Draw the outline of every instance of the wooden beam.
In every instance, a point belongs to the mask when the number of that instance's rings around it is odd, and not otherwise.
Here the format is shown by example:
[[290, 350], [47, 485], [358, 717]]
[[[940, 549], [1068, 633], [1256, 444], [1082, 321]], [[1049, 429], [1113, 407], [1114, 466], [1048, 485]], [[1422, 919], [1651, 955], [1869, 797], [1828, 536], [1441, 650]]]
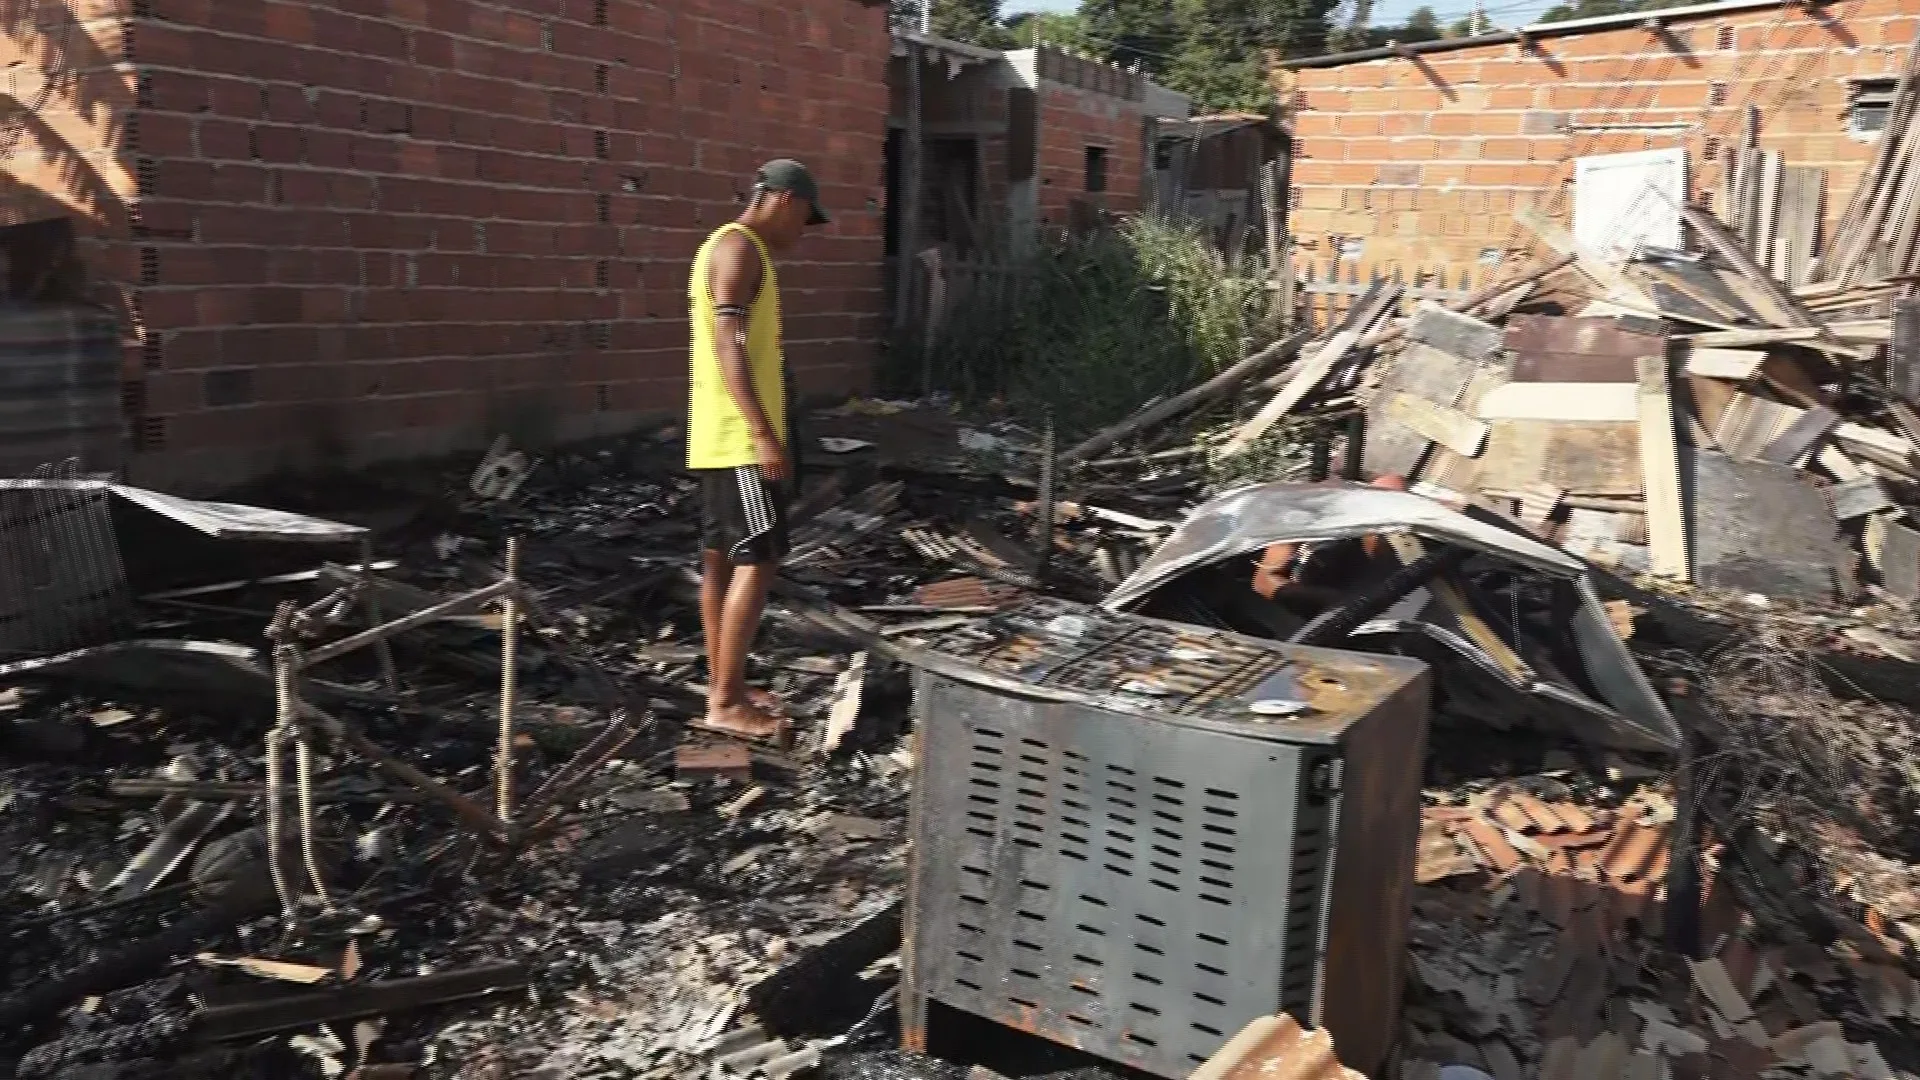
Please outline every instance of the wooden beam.
[[1489, 425], [1456, 409], [1409, 394], [1397, 391], [1390, 394], [1384, 408], [1384, 415], [1429, 440], [1447, 447], [1467, 457], [1477, 457], [1484, 447], [1490, 431]]
[[1655, 574], [1684, 581], [1690, 580], [1685, 510], [1683, 502], [1667, 361], [1663, 356], [1640, 357], [1637, 365], [1641, 461], [1645, 476], [1646, 502], [1652, 569]]
[[1312, 357], [1301, 364], [1283, 388], [1221, 447], [1221, 457], [1235, 456], [1267, 432], [1323, 382], [1354, 348], [1362, 335], [1399, 297], [1401, 288], [1382, 281], [1370, 301], [1355, 309], [1346, 327], [1337, 333]]
[[1685, 369], [1687, 374], [1742, 382], [1755, 378], [1768, 358], [1764, 351], [1724, 348], [1699, 347], [1690, 350]]

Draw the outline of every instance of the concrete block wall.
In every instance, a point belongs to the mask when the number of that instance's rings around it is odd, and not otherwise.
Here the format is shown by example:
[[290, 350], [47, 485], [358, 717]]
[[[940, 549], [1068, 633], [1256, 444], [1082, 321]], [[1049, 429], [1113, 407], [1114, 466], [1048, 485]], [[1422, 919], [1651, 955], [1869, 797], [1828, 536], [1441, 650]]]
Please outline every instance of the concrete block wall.
[[1912, 0], [1839, 0], [1814, 7], [1779, 5], [1669, 19], [1661, 32], [1634, 25], [1515, 42], [1280, 72], [1275, 79], [1294, 136], [1290, 224], [1298, 258], [1324, 266], [1342, 238], [1359, 242], [1358, 272], [1431, 270], [1483, 279], [1497, 272], [1483, 260], [1524, 258], [1533, 240], [1512, 218], [1516, 209], [1536, 205], [1564, 224], [1571, 218], [1573, 161], [1582, 156], [1685, 146], [1696, 199], [1724, 185], [1726, 156], [1737, 149], [1749, 104], [1761, 109], [1760, 146], [1782, 152], [1787, 164], [1825, 167], [1827, 222], [1838, 216], [1877, 145], [1847, 134], [1849, 80], [1895, 77], [1920, 23]]
[[126, 367], [137, 477], [182, 487], [214, 487], [277, 469], [345, 465], [480, 446], [500, 430], [537, 438], [600, 434], [684, 412], [686, 267], [707, 231], [736, 214], [752, 168], [770, 156], [795, 155], [813, 168], [838, 219], [785, 261], [786, 349], [804, 393], [863, 387], [882, 335], [881, 215], [888, 37], [883, 3], [834, 0], [60, 0], [41, 7], [85, 65], [57, 78], [60, 50], [36, 41], [31, 13], [11, 28], [18, 95], [25, 65], [69, 89], [27, 126], [67, 134], [110, 196], [81, 207], [73, 167], [48, 166], [22, 146], [6, 160], [12, 187], [0, 204], [15, 219], [80, 212], [95, 277], [124, 297], [134, 341]]

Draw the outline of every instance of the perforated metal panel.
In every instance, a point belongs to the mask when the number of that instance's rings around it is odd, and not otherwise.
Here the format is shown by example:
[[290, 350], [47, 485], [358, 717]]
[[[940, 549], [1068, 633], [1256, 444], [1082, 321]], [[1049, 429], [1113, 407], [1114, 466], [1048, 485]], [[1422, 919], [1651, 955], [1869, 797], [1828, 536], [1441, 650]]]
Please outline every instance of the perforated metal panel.
[[925, 724], [923, 785], [915, 949], [921, 988], [935, 1000], [1168, 1076], [1185, 1076], [1249, 1020], [1284, 1008], [1304, 1015], [1311, 1004], [1328, 856], [1329, 799], [1309, 794], [1310, 775], [1334, 761], [1330, 752], [1119, 717], [1071, 705], [1018, 700], [932, 675], [920, 683], [917, 698]]
[[[902, 1032], [909, 1047], [924, 1046], [929, 1000], [1008, 1024], [1160, 1076], [1185, 1077], [1250, 1020], [1284, 1010], [1309, 1023], [1327, 1001], [1379, 1028], [1398, 996], [1400, 941], [1418, 823], [1418, 762], [1424, 739], [1425, 675], [1418, 664], [1271, 643], [1053, 603], [1044, 610], [1015, 611], [971, 629], [971, 641], [945, 640], [943, 656], [970, 665], [915, 676], [917, 752]], [[1342, 880], [1366, 891], [1348, 904], [1384, 927], [1373, 941], [1330, 917], [1341, 850], [1342, 788], [1357, 781], [1369, 789], [1366, 827], [1381, 834], [1372, 852], [1358, 851]], [[1299, 716], [1273, 720], [1245, 708], [1283, 688], [1314, 704]], [[1048, 620], [1072, 614], [1077, 645], [1048, 639]], [[1116, 690], [1143, 680], [1167, 691], [1146, 702]], [[1329, 948], [1347, 968], [1337, 985], [1320, 979]], [[1350, 772], [1356, 734], [1380, 763]], [[1357, 1049], [1372, 1055], [1379, 1033]]]

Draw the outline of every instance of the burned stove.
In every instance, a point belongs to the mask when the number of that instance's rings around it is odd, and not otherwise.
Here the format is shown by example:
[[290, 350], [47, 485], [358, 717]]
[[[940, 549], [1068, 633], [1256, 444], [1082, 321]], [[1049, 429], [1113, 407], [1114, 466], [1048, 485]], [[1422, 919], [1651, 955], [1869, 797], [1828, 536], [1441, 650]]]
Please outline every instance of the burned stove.
[[1328, 1027], [1347, 1066], [1370, 1073], [1383, 1064], [1397, 1028], [1420, 809], [1420, 780], [1429, 705], [1429, 674], [1420, 662], [1281, 644], [1037, 597], [1019, 608], [923, 641], [927, 663], [915, 675], [916, 765], [902, 1007], [903, 1042], [925, 1049], [931, 1002], [1007, 1024], [1162, 1077], [1186, 1077], [1251, 1019], [1285, 1010], [1306, 1025]]

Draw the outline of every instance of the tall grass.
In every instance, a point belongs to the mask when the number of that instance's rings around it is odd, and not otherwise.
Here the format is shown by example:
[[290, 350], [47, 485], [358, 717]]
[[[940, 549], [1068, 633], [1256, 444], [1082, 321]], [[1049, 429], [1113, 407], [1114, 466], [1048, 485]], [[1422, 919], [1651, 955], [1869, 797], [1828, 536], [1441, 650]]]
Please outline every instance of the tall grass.
[[1152, 398], [1179, 392], [1239, 359], [1268, 316], [1264, 268], [1247, 266], [1231, 277], [1223, 259], [1197, 228], [1141, 217], [1114, 230], [1049, 245], [1014, 264], [1021, 284], [1013, 290], [984, 290], [953, 302], [930, 355], [910, 346], [893, 372], [898, 389], [918, 389], [924, 373], [930, 372], [932, 390], [944, 390], [968, 405], [999, 404], [1015, 419], [1034, 425], [1050, 410], [1063, 440], [1078, 437], [1124, 418]]

